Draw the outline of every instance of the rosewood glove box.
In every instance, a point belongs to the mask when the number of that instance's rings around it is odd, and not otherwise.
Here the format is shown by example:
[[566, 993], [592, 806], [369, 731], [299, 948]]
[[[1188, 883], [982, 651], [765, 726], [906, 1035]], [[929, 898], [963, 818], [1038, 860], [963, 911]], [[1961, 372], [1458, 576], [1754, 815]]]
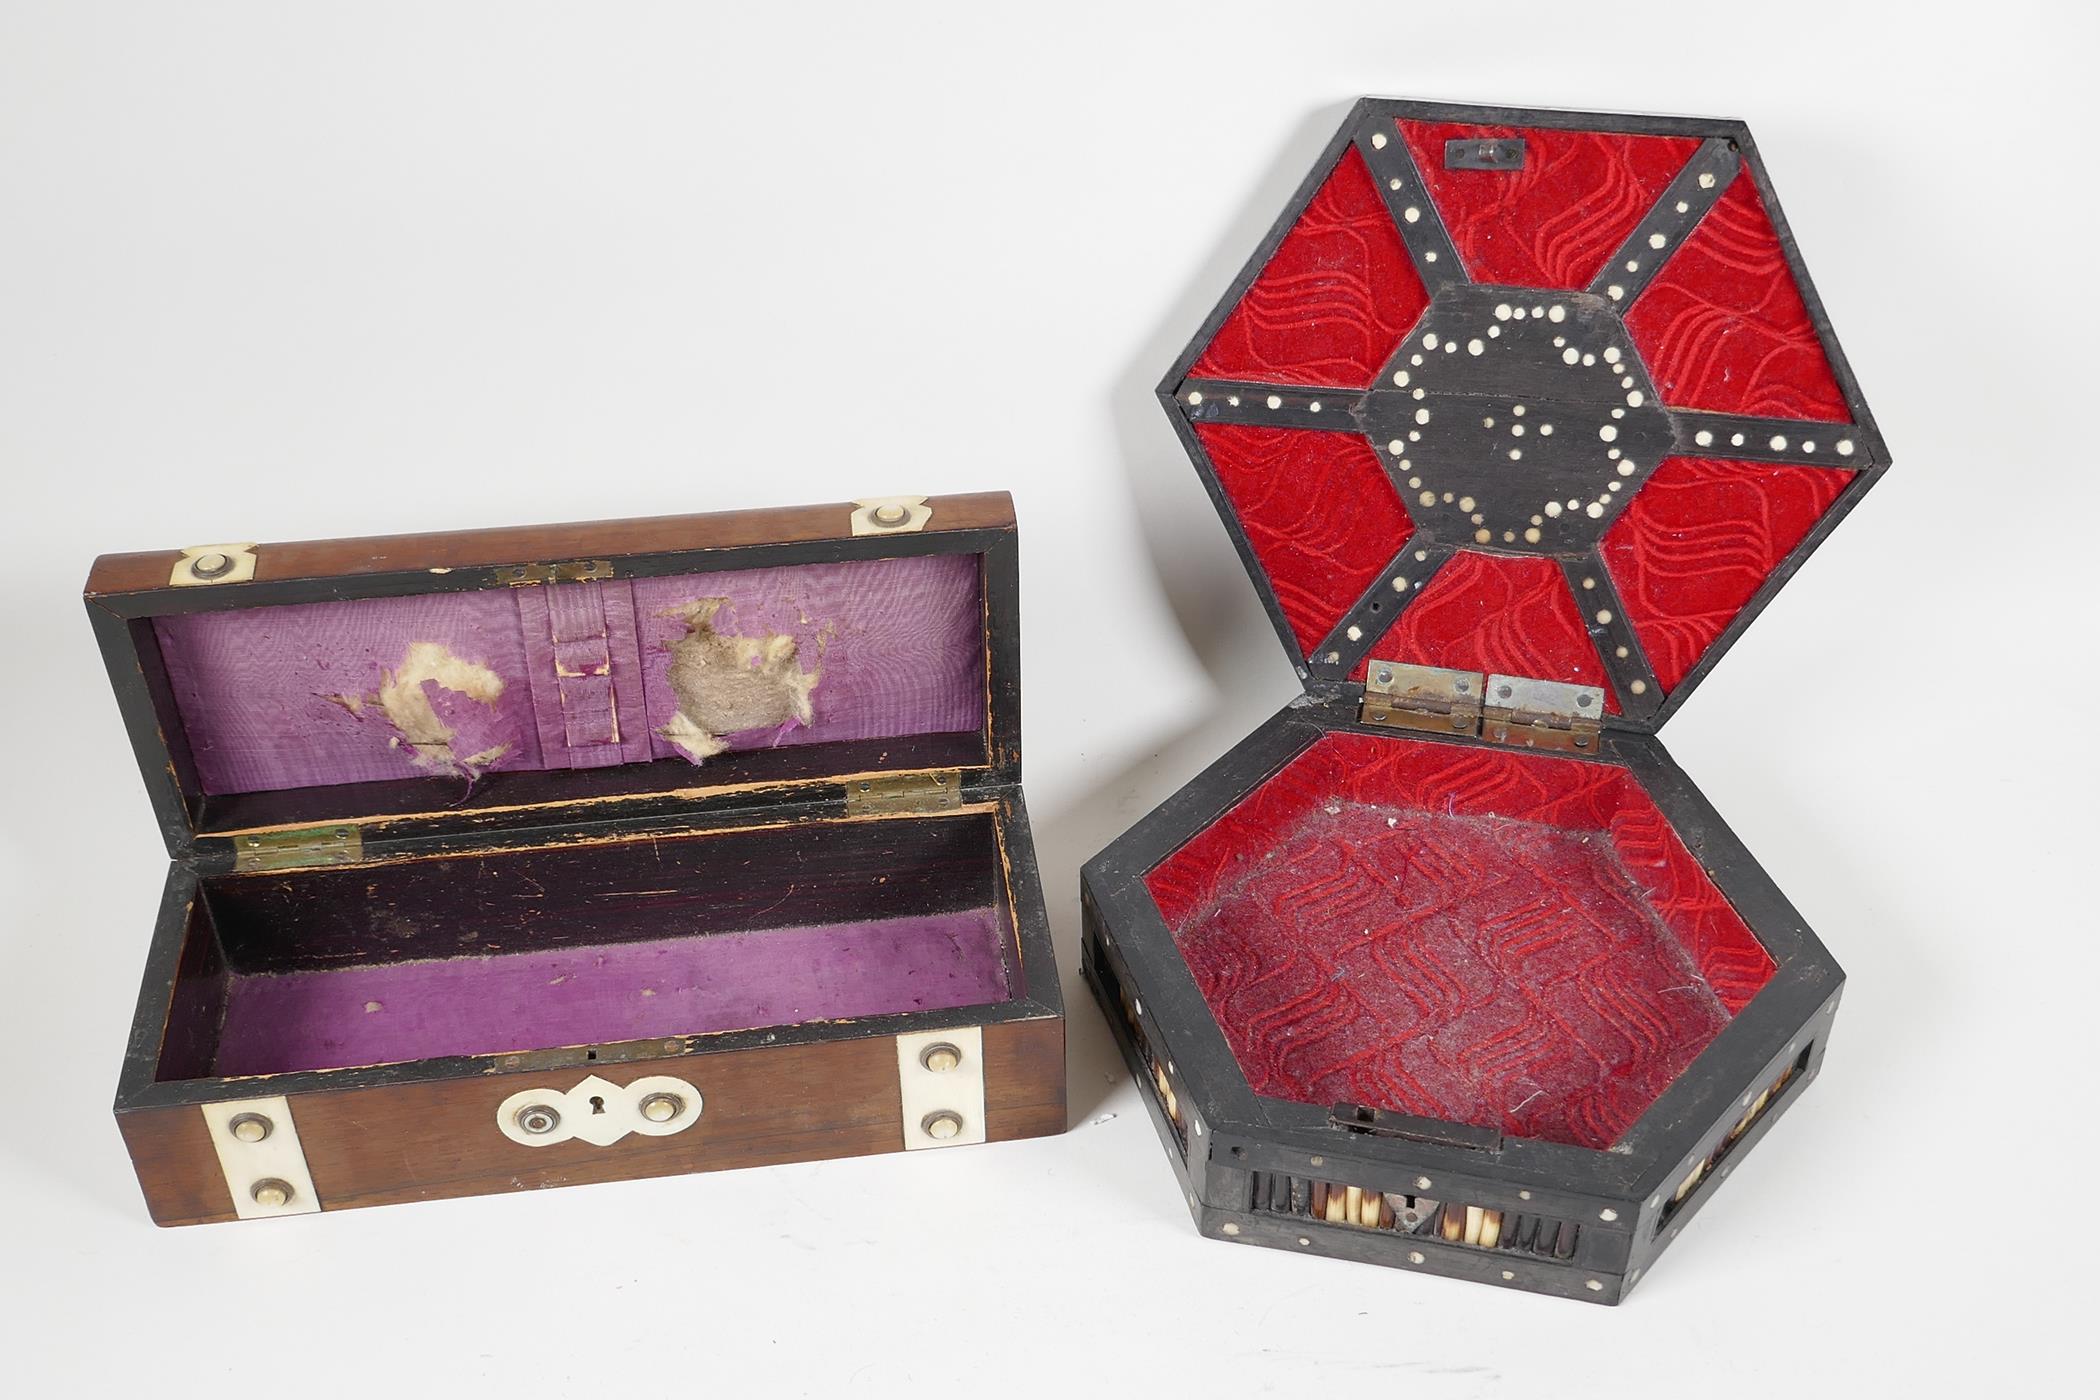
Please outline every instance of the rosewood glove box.
[[153, 1219], [196, 1223], [1060, 1133], [1065, 1125], [1062, 1005], [1020, 780], [1017, 532], [1004, 495], [883, 499], [798, 509], [286, 545], [219, 545], [97, 560], [86, 604], [172, 861], [115, 1104]]
[[[1834, 959], [1664, 748], [1658, 732], [1771, 597], [1884, 470], [1887, 454], [1802, 264], [1749, 131], [1739, 123], [1366, 100], [1359, 104], [1160, 388], [1161, 398], [1264, 601], [1305, 693], [1084, 868], [1084, 970], [1146, 1091], [1168, 1155], [1203, 1234], [1598, 1302], [1619, 1302], [1819, 1072], [1844, 978]], [[1789, 706], [1778, 701], [1758, 742], [1783, 744]]]

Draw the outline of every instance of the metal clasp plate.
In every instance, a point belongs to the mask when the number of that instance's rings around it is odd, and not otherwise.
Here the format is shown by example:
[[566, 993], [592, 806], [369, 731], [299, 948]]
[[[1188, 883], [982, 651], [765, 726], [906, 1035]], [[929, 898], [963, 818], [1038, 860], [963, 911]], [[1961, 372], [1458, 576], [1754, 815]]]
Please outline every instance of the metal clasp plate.
[[1445, 144], [1444, 158], [1446, 168], [1452, 170], [1518, 170], [1524, 167], [1526, 155], [1526, 142], [1521, 138], [1489, 138], [1467, 137], [1448, 139]]
[[539, 563], [498, 567], [493, 571], [496, 583], [512, 586], [526, 586], [611, 579], [614, 575], [613, 563], [608, 560], [580, 560], [556, 563]]

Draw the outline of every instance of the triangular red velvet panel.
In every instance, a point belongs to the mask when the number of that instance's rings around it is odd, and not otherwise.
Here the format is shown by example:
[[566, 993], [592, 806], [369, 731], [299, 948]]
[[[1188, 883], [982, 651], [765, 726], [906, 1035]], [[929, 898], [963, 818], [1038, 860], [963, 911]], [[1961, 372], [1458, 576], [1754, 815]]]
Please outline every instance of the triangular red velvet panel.
[[1665, 460], [1604, 537], [1604, 557], [1624, 609], [1663, 691], [1673, 691], [1784, 559], [1795, 549], [1855, 476], [1851, 471], [1722, 460], [1671, 458]]
[[1194, 428], [1303, 653], [1311, 654], [1369, 588], [1413, 533], [1413, 521], [1369, 444], [1357, 434], [1200, 423]]
[[1428, 304], [1428, 296], [1360, 153], [1348, 149], [1190, 371], [1194, 377], [1355, 388], [1368, 385]]
[[[1698, 139], [1536, 127], [1520, 128], [1402, 120], [1397, 123], [1453, 243], [1476, 282], [1565, 290], [1586, 287], [1629, 235], [1698, 148]], [[1521, 138], [1527, 148], [1524, 166], [1519, 171], [1446, 168], [1445, 147], [1450, 139]]]
[[[1530, 677], [1605, 688], [1607, 708], [1617, 708], [1595, 649], [1558, 563], [1548, 558], [1496, 556], [1469, 550], [1459, 552], [1437, 571], [1368, 655], [1383, 660]], [[1369, 657], [1351, 673], [1351, 680], [1364, 680]]]
[[1723, 413], [1843, 422], [1851, 416], [1747, 164], [1625, 315], [1625, 323], [1666, 405]]

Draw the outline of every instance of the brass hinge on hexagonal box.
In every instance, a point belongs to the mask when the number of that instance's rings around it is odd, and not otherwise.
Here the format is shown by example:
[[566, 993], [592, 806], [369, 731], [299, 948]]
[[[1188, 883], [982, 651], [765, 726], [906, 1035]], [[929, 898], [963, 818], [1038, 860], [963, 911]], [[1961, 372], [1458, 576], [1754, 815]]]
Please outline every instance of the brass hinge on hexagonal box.
[[1594, 753], [1600, 744], [1603, 696], [1599, 689], [1537, 679], [1373, 660], [1369, 664], [1359, 719], [1362, 724], [1482, 737], [1494, 743]]
[[1478, 734], [1482, 720], [1484, 676], [1480, 673], [1375, 660], [1368, 664], [1366, 686], [1359, 718], [1365, 724], [1447, 733]]

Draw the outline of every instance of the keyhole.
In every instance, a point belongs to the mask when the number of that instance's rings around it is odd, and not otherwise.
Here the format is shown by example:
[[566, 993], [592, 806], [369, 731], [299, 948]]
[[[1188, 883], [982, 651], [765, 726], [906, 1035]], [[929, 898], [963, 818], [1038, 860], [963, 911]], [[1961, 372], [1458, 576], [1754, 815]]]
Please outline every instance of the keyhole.
[[591, 1110], [594, 1115], [603, 1114], [605, 1110], [605, 1103], [602, 1096], [592, 1096], [590, 1100]]

